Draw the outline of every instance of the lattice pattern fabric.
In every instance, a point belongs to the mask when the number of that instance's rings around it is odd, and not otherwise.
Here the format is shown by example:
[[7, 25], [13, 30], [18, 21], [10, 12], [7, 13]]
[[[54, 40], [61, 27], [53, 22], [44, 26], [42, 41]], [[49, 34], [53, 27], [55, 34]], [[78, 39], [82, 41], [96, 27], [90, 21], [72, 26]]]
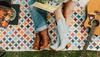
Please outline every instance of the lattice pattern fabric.
[[[28, 5], [26, 0], [12, 0], [12, 4], [20, 4], [20, 8], [19, 19], [18, 25], [10, 25], [6, 28], [8, 29], [0, 29], [0, 46], [3, 46], [1, 47], [8, 51], [35, 51], [31, 49], [35, 39], [34, 26], [34, 24], [27, 8], [28, 8]], [[71, 17], [70, 28], [70, 30], [68, 32], [68, 38], [70, 39], [72, 46], [65, 50], [82, 50], [84, 45], [86, 41], [86, 37], [88, 36], [88, 28], [86, 28], [83, 26], [84, 20], [85, 22], [86, 16], [85, 7], [80, 6], [80, 4], [77, 4], [73, 11], [73, 13]], [[52, 13], [48, 13], [48, 21], [47, 21], [49, 29], [49, 34], [52, 40], [52, 43], [50, 44], [54, 44], [56, 41], [56, 34], [57, 36], [56, 32], [57, 32], [55, 19], [54, 18], [54, 14]], [[92, 38], [92, 39], [88, 48], [88, 50], [94, 50], [99, 51], [100, 49], [100, 36], [94, 35]], [[48, 47], [47, 50], [49, 49]]]

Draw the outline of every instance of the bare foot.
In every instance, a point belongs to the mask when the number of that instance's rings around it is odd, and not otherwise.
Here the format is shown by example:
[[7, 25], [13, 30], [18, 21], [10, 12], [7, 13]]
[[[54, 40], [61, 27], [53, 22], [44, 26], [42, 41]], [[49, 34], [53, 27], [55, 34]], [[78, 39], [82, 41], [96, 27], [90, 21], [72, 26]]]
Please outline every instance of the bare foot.
[[57, 23], [59, 19], [63, 18], [62, 9], [62, 5], [64, 4], [62, 4], [55, 10], [54, 14], [55, 12], [55, 17]]

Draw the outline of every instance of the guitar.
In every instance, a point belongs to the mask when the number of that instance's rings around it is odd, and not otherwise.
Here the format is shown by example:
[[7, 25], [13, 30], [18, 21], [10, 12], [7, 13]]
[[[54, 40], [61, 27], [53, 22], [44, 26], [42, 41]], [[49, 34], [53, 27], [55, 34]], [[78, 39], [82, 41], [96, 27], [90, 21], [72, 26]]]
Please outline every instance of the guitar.
[[98, 22], [96, 23], [98, 23], [94, 32], [95, 35], [100, 35], [100, 0], [90, 0], [87, 6], [87, 18], [84, 24], [85, 27], [90, 27], [91, 28], [92, 27], [92, 23], [94, 20]]
[[91, 39], [94, 34], [96, 35], [100, 35], [100, 29], [99, 31], [100, 27], [100, 0], [90, 0], [87, 6], [87, 18], [84, 24], [85, 27], [90, 27], [91, 28], [88, 38], [87, 36], [87, 40], [84, 46], [80, 57], [84, 57], [85, 53]]

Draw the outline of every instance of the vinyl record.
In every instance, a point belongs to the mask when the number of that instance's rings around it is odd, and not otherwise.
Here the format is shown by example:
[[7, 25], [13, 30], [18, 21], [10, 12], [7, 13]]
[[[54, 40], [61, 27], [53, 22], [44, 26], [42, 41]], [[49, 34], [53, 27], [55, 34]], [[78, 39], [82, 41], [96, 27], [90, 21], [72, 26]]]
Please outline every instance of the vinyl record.
[[20, 5], [18, 4], [11, 4], [12, 12], [12, 14], [10, 18], [11, 18], [9, 24], [14, 25], [18, 25], [19, 13], [20, 9]]
[[13, 21], [16, 17], [16, 11], [12, 6], [12, 14], [10, 18], [11, 18], [10, 21]]

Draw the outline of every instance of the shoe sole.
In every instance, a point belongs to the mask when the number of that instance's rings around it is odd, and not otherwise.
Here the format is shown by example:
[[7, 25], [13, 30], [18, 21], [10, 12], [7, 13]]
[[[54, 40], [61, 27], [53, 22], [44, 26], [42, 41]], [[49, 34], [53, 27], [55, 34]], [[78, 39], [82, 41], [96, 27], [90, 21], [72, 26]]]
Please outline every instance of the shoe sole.
[[56, 51], [56, 50], [50, 47], [51, 50]]
[[67, 48], [63, 48], [65, 49], [57, 50], [56, 49], [57, 52], [62, 51]]
[[58, 52], [59, 51], [63, 51], [65, 49], [70, 47], [71, 45], [71, 43], [68, 43], [65, 48], [64, 48], [60, 50], [55, 50]]

